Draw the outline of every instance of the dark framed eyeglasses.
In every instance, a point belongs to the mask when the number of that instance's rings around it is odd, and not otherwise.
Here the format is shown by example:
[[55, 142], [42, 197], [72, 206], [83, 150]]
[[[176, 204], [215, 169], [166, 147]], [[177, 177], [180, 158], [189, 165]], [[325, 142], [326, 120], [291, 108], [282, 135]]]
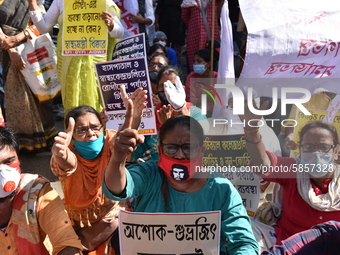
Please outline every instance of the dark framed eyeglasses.
[[2, 203], [14, 197], [16, 193], [16, 190], [14, 191], [7, 196], [2, 198], [0, 198], [0, 203]]
[[80, 136], [85, 135], [88, 131], [90, 129], [95, 133], [100, 133], [103, 126], [102, 124], [97, 124], [99, 125], [92, 125], [89, 127], [83, 127], [77, 128], [73, 131], [77, 134], [76, 135]]
[[199, 145], [195, 144], [184, 144], [180, 145], [174, 144], [162, 144], [163, 153], [170, 155], [172, 155], [176, 154], [180, 147], [183, 153], [188, 155], [197, 153], [199, 148]]
[[161, 64], [157, 64], [151, 63], [147, 66], [151, 69], [153, 69], [157, 67], [160, 69], [164, 67], [165, 66]]
[[317, 144], [307, 143], [305, 144], [301, 144], [301, 148], [306, 152], [313, 152], [318, 150], [319, 151], [326, 153], [330, 151], [332, 149], [336, 147], [335, 145], [323, 144]]

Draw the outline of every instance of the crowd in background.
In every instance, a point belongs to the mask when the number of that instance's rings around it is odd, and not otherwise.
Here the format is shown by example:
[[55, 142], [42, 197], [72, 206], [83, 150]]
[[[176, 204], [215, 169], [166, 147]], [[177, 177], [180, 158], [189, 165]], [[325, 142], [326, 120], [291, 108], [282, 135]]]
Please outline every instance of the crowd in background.
[[[17, 153], [25, 151], [38, 154], [43, 151], [51, 152], [51, 170], [60, 180], [64, 196], [63, 205], [59, 200], [51, 208], [65, 206], [67, 216], [60, 211], [54, 213], [70, 221], [64, 227], [69, 237], [69, 242], [64, 238], [59, 241], [51, 240], [54, 254], [79, 254], [80, 250], [85, 254], [119, 254], [116, 229], [119, 209], [132, 210], [143, 212], [192, 212], [222, 210], [220, 254], [257, 254], [288, 238], [287, 242], [298, 243], [295, 234], [307, 235], [305, 231], [318, 224], [328, 221], [338, 221], [340, 197], [338, 175], [338, 134], [335, 128], [320, 122], [306, 122], [299, 136], [300, 145], [293, 140], [297, 133], [289, 122], [285, 128], [264, 126], [259, 128], [250, 125], [237, 129], [212, 126], [210, 121], [214, 111], [214, 98], [207, 97], [206, 114], [202, 114], [202, 96], [208, 88], [213, 89], [218, 77], [218, 63], [224, 56], [220, 55], [220, 17], [223, 4], [228, 4], [231, 25], [235, 68], [233, 76], [239, 77], [245, 56], [247, 31], [241, 16], [238, 0], [105, 0], [106, 8], [100, 15], [107, 28], [108, 36], [108, 50], [105, 56], [63, 56], [61, 52], [64, 0], [0, 0], [0, 12], [1, 106], [6, 126], [15, 132], [16, 138], [10, 131], [0, 128], [0, 163], [8, 166], [13, 176], [0, 174], [0, 178], [13, 181], [16, 187], [0, 194], [1, 199], [7, 199], [6, 222], [0, 221], [0, 246], [3, 241], [1, 233], [14, 232], [17, 218], [13, 218], [14, 226], [8, 228], [12, 211], [19, 205], [14, 196], [24, 196], [26, 182], [36, 184], [42, 192], [35, 200], [48, 199], [49, 184], [43, 177], [18, 175], [14, 168], [19, 171]], [[255, 217], [250, 219], [233, 184], [227, 180], [216, 180], [215, 176], [207, 174], [195, 179], [189, 165], [196, 160], [201, 160], [203, 136], [213, 134], [244, 134], [247, 149], [254, 165], [266, 165], [323, 164], [327, 168], [324, 175], [297, 175], [281, 178], [261, 172], [253, 179], [264, 195]], [[156, 118], [157, 135], [140, 136], [137, 132], [147, 93], [140, 88], [127, 97], [124, 87], [120, 89], [127, 113], [125, 122], [120, 130], [104, 130], [107, 122], [94, 70], [94, 64], [111, 60], [115, 44], [121, 39], [140, 33], [145, 33], [148, 69]], [[37, 100], [19, 71], [27, 67], [16, 47], [31, 38], [27, 31], [34, 24], [41, 34], [49, 32], [56, 41], [58, 79], [61, 85], [61, 96], [42, 104]], [[327, 109], [336, 94], [328, 92], [320, 92], [304, 105], [308, 108]], [[233, 103], [232, 99], [227, 102], [225, 118], [237, 121], [262, 119], [248, 111], [241, 117], [231, 114]], [[42, 223], [43, 228], [35, 227], [40, 236], [52, 235], [43, 213], [33, 219]], [[187, 166], [187, 174], [181, 175], [168, 167], [173, 163]], [[64, 121], [65, 130], [58, 133], [55, 127], [55, 115]], [[30, 249], [34, 246], [35, 251], [46, 252], [37, 234], [39, 245], [24, 244]], [[1, 161], [3, 152], [15, 158], [13, 162]], [[268, 98], [259, 98], [256, 103], [267, 107]], [[300, 150], [300, 157], [290, 157], [290, 150]], [[293, 120], [297, 110], [293, 107], [287, 113]], [[274, 199], [267, 201], [265, 196], [269, 192]], [[267, 254], [281, 248], [274, 246]], [[130, 13], [128, 18], [122, 18], [123, 13]], [[206, 200], [214, 193], [213, 202]], [[304, 245], [309, 247], [314, 244], [310, 241]], [[270, 118], [284, 118], [275, 114]], [[9, 136], [10, 142], [4, 140], [4, 136]], [[330, 223], [335, 229], [338, 223]], [[314, 234], [316, 239], [323, 234]], [[276, 233], [270, 237], [266, 233]], [[198, 199], [202, 205], [196, 205]], [[22, 249], [16, 245], [16, 251]], [[292, 247], [284, 246], [288, 251]], [[163, 190], [166, 185], [166, 196]]]

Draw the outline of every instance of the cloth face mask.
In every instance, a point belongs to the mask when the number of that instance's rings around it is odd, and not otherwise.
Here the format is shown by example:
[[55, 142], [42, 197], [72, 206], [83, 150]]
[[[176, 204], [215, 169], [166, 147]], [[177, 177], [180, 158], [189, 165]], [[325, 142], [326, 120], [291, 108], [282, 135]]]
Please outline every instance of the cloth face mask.
[[104, 145], [104, 134], [101, 135], [101, 136], [96, 139], [92, 141], [85, 141], [83, 142], [77, 141], [73, 139], [73, 141], [75, 145], [75, 149], [83, 158], [88, 159], [93, 159], [97, 157], [100, 153], [101, 152]]

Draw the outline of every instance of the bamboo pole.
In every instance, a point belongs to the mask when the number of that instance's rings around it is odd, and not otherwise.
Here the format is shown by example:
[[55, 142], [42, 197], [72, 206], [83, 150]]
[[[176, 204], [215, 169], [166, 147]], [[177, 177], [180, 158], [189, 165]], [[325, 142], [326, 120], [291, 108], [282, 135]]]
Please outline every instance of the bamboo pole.
[[210, 77], [213, 78], [213, 66], [214, 60], [213, 62], [214, 58], [214, 32], [215, 28], [214, 24], [215, 18], [215, 0], [212, 0], [212, 21], [211, 38], [211, 64]]

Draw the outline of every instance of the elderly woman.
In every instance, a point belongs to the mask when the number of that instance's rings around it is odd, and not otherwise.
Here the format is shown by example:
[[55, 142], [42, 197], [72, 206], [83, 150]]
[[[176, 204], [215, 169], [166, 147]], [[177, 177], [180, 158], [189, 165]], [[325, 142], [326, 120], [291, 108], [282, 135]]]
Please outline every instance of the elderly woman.
[[251, 126], [247, 125], [245, 128], [245, 138], [247, 142], [247, 149], [251, 157], [253, 168], [258, 167], [256, 173], [261, 171], [261, 175], [265, 180], [279, 183], [283, 188], [283, 206], [281, 216], [278, 221], [275, 230], [277, 237], [276, 243], [280, 244], [282, 240], [287, 238], [297, 233], [308, 229], [320, 223], [332, 220], [340, 221], [340, 196], [339, 167], [333, 163], [337, 157], [338, 145], [338, 135], [336, 129], [330, 124], [319, 121], [314, 121], [307, 123], [300, 131], [299, 136], [300, 144], [299, 142], [300, 158], [292, 158], [278, 157], [267, 151], [262, 141], [261, 135], [258, 131], [257, 124], [257, 116], [246, 110], [246, 114], [239, 117], [247, 123], [250, 121]]
[[[125, 159], [135, 148], [138, 143], [143, 141], [143, 137], [138, 135], [137, 130], [131, 129], [131, 113], [129, 113], [122, 128], [117, 134], [114, 150], [104, 176], [103, 187], [104, 194], [111, 199], [119, 201], [131, 198], [136, 198], [135, 211], [154, 213], [161, 212], [178, 213], [212, 211], [221, 210], [221, 223], [220, 248], [221, 254], [257, 254], [258, 248], [251, 229], [250, 222], [238, 193], [231, 183], [226, 178], [216, 178], [215, 174], [196, 172], [191, 167], [201, 165], [203, 138], [203, 131], [201, 125], [191, 117], [183, 115], [168, 119], [162, 126], [159, 133], [160, 144], [159, 149], [160, 157], [159, 161], [150, 161], [134, 165], [125, 169]], [[174, 175], [172, 166], [183, 169], [185, 174]], [[167, 192], [162, 192], [162, 187], [166, 188]]]
[[[105, 135], [102, 119], [99, 113], [91, 107], [87, 106], [80, 106], [71, 110], [67, 115], [65, 120], [66, 132], [60, 132], [56, 138], [52, 149], [51, 168], [53, 172], [60, 180], [63, 189], [65, 206], [74, 227], [81, 240], [85, 250], [90, 251], [95, 250], [98, 252], [106, 246], [117, 227], [118, 210], [122, 208], [129, 209], [129, 205], [126, 201], [118, 202], [108, 199], [103, 195], [101, 184], [104, 174], [104, 170], [107, 165], [112, 154], [113, 146], [113, 141], [117, 132], [113, 130], [107, 130]], [[133, 127], [138, 128], [140, 122], [140, 118], [146, 98], [146, 92], [139, 88], [129, 97], [133, 98], [136, 106], [135, 111]], [[121, 88], [122, 98], [128, 100], [125, 91]], [[117, 239], [112, 239], [112, 246], [116, 245]], [[109, 253], [95, 253], [98, 254], [111, 254]]]

